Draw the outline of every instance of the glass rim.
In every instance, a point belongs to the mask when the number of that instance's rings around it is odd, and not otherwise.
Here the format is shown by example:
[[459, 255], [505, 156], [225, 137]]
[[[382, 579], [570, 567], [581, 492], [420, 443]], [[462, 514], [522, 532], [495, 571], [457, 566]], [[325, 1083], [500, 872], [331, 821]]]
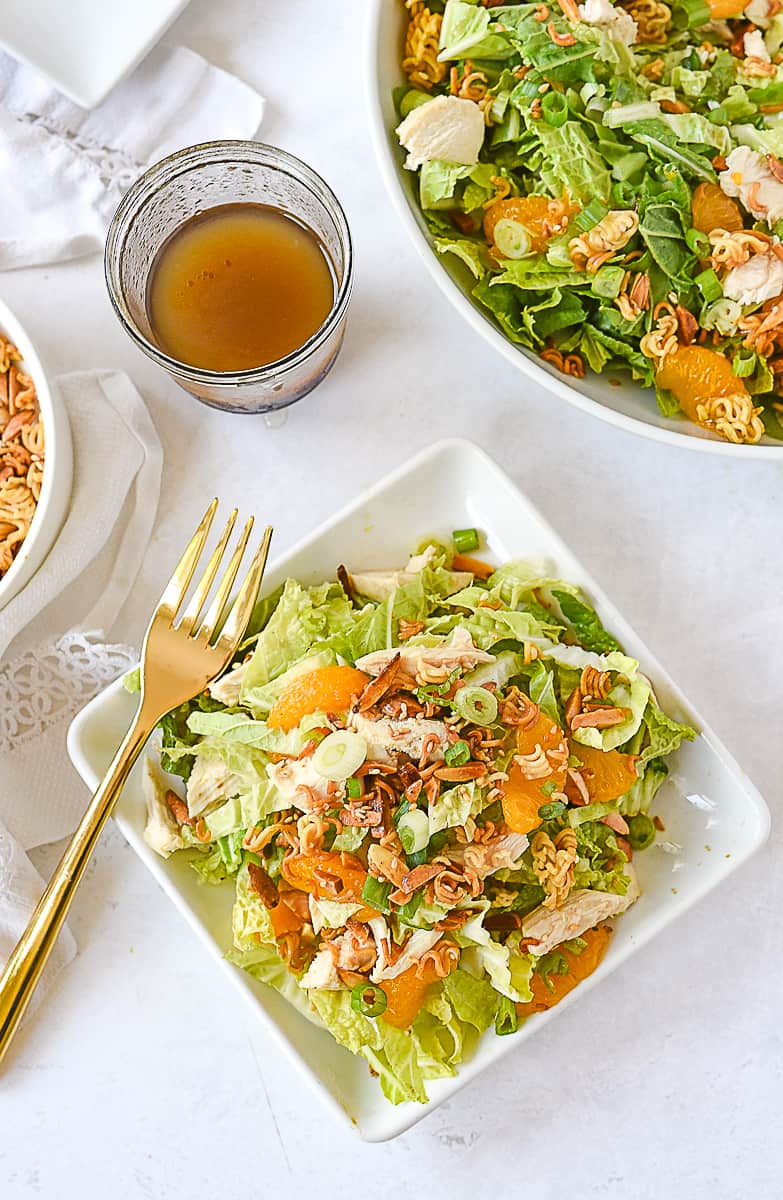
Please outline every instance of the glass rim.
[[[340, 201], [322, 176], [301, 159], [271, 144], [250, 140], [223, 139], [196, 144], [177, 151], [157, 161], [137, 178], [122, 198], [111, 220], [106, 239], [104, 255], [104, 277], [114, 311], [123, 328], [142, 351], [170, 374], [193, 383], [239, 385], [264, 382], [302, 364], [329, 338], [345, 316], [353, 286], [353, 248], [349, 225]], [[264, 165], [292, 176], [307, 187], [328, 212], [335, 224], [344, 257], [343, 274], [327, 317], [302, 345], [282, 357], [261, 366], [231, 371], [222, 371], [194, 366], [167, 354], [141, 332], [130, 314], [121, 284], [120, 271], [126, 238], [146, 203], [165, 185], [192, 167], [220, 161]]]

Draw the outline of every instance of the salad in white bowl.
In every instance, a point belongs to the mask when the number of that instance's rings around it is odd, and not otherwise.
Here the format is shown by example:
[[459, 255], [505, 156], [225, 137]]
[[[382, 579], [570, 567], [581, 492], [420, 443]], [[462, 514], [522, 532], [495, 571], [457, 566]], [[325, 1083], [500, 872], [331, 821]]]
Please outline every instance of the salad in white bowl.
[[204, 693], [163, 720], [160, 756], [146, 768], [147, 842], [160, 856], [183, 855], [206, 884], [234, 884], [232, 961], [275, 989], [352, 1052], [365, 1058], [388, 1100], [426, 1102], [426, 1081], [453, 1075], [483, 1032], [510, 1036], [536, 1013], [551, 1007], [598, 966], [611, 938], [611, 924], [640, 896], [633, 856], [651, 846], [663, 826], [650, 809], [668, 770], [665, 760], [695, 731], [665, 715], [637, 661], [627, 656], [576, 586], [543, 576], [533, 563], [511, 562], [495, 569], [473, 556], [479, 535], [467, 528], [455, 532], [453, 548], [426, 541], [405, 564], [386, 571], [338, 568], [337, 579], [309, 587], [290, 577], [258, 607], [247, 642], [229, 671]]
[[[660, 413], [650, 423], [682, 430], [685, 417], [724, 443], [745, 446], [783, 437], [780, 379], [783, 375], [783, 142], [779, 126], [783, 95], [783, 19], [768, 0], [690, 0], [637, 0], [510, 4], [409, 0], [398, 74], [409, 82], [394, 89], [394, 120], [405, 169], [416, 174], [415, 194], [433, 247], [510, 342], [540, 359], [582, 393], [604, 395], [609, 410], [623, 411], [628, 377], [644, 388], [654, 387]], [[610, 388], [590, 383], [590, 373], [608, 376]], [[388, 17], [378, 37], [388, 37]]]

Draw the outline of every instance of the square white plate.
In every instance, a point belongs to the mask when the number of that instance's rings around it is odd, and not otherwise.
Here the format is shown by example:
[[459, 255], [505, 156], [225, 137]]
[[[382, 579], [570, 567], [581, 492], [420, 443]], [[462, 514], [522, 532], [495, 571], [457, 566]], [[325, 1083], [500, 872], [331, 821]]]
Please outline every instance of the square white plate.
[[135, 67], [187, 4], [189, 0], [135, 0], [130, 4], [101, 0], [3, 0], [0, 45], [11, 55], [40, 71], [63, 93], [84, 108], [95, 108], [119, 81]]
[[[268, 571], [264, 587], [270, 591], [289, 574], [309, 583], [333, 577], [338, 562], [353, 567], [384, 567], [404, 561], [412, 546], [428, 534], [446, 539], [453, 528], [476, 526], [486, 534], [489, 554], [498, 562], [521, 557], [547, 558], [553, 572], [584, 587], [604, 621], [652, 678], [661, 703], [670, 713], [700, 729], [700, 736], [676, 754], [675, 777], [660, 790], [658, 804], [674, 854], [655, 847], [635, 859], [644, 895], [620, 922], [606, 957], [596, 972], [549, 1012], [531, 1017], [516, 1036], [497, 1038], [491, 1029], [455, 1079], [428, 1082], [430, 1104], [390, 1106], [363, 1060], [354, 1058], [287, 1004], [279, 995], [222, 959], [230, 943], [231, 884], [219, 889], [202, 886], [185, 861], [159, 859], [143, 842], [144, 810], [138, 766], [118, 802], [116, 817], [120, 829], [225, 971], [250, 1001], [257, 1016], [329, 1106], [369, 1141], [386, 1140], [402, 1132], [500, 1057], [520, 1048], [523, 1042], [726, 877], [766, 840], [770, 817], [764, 801], [730, 755], [681, 694], [636, 635], [533, 506], [486, 455], [470, 442], [453, 440], [437, 443], [379, 483], [293, 548]], [[97, 785], [131, 719], [136, 701], [117, 682], [91, 702], [72, 722], [68, 745], [75, 767], [92, 789]]]

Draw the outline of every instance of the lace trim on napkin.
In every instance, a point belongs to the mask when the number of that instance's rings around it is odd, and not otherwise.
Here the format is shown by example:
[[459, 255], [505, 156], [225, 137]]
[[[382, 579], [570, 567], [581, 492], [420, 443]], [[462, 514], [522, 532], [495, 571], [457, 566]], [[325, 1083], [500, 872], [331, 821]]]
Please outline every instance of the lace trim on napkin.
[[138, 655], [132, 647], [120, 644], [106, 644], [100, 631], [68, 632], [52, 644], [35, 647], [0, 668], [0, 753], [9, 752], [31, 741], [53, 725], [69, 719], [100, 690], [136, 663]]
[[144, 164], [137, 161], [125, 152], [116, 148], [103, 145], [85, 138], [53, 120], [31, 112], [15, 114], [21, 122], [34, 126], [49, 136], [64, 142], [73, 153], [97, 168], [101, 183], [106, 187], [116, 187], [125, 192], [144, 170]]

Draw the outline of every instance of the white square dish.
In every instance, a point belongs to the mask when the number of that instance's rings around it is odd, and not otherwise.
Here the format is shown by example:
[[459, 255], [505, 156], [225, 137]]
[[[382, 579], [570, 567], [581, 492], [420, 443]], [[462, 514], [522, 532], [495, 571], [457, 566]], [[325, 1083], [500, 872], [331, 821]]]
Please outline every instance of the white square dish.
[[[676, 754], [673, 779], [660, 791], [656, 809], [664, 819], [670, 853], [657, 847], [635, 859], [644, 895], [624, 917], [598, 970], [551, 1011], [532, 1017], [514, 1037], [498, 1038], [490, 1030], [456, 1078], [429, 1082], [430, 1104], [390, 1106], [362, 1060], [352, 1057], [272, 991], [223, 959], [231, 940], [230, 915], [233, 889], [203, 887], [185, 861], [159, 859], [143, 842], [144, 810], [138, 767], [126, 787], [116, 808], [116, 819], [125, 836], [217, 960], [248, 999], [264, 1025], [331, 1109], [369, 1141], [387, 1140], [404, 1131], [500, 1057], [512, 1051], [726, 877], [766, 840], [770, 817], [764, 801], [730, 755], [676, 688], [652, 655], [525, 496], [483, 452], [467, 441], [449, 440], [434, 445], [369, 490], [292, 549], [269, 570], [264, 585], [271, 591], [287, 574], [312, 583], [333, 576], [337, 563], [381, 568], [404, 560], [411, 547], [427, 534], [446, 537], [453, 528], [475, 526], [485, 533], [490, 556], [499, 561], [522, 557], [546, 558], [555, 573], [584, 587], [606, 625], [650, 675], [661, 703], [675, 717], [693, 724], [701, 734]], [[69, 734], [69, 753], [84, 781], [94, 789], [130, 721], [136, 701], [116, 682], [76, 716]]]
[[71, 0], [64, 4], [55, 0], [5, 0], [0, 45], [14, 57], [40, 71], [63, 93], [83, 108], [95, 108], [116, 84], [137, 65], [186, 5], [189, 0], [138, 0], [133, 4], [108, 4], [100, 0]]

